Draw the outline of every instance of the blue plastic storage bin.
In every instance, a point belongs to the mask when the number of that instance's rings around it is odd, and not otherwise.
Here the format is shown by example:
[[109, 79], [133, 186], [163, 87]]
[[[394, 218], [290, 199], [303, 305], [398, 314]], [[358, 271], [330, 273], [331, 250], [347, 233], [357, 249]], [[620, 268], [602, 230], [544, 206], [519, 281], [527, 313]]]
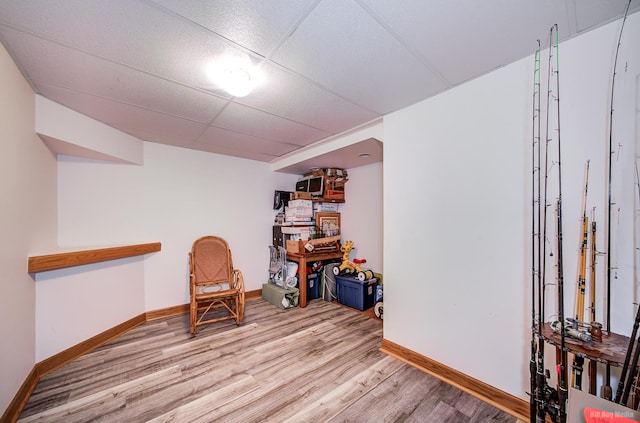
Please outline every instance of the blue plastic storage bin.
[[375, 293], [378, 279], [374, 278], [365, 281], [361, 281], [352, 276], [336, 276], [337, 292], [337, 299], [340, 304], [343, 304], [362, 311], [372, 307], [375, 302]]
[[[320, 298], [320, 291], [319, 287], [320, 283], [320, 273], [312, 273], [307, 275], [307, 300], [311, 300]], [[295, 284], [298, 289], [300, 285], [299, 282], [299, 277], [297, 277], [298, 282]]]
[[320, 273], [312, 273], [307, 276], [307, 300], [310, 300], [320, 298], [320, 291], [319, 287], [320, 283]]

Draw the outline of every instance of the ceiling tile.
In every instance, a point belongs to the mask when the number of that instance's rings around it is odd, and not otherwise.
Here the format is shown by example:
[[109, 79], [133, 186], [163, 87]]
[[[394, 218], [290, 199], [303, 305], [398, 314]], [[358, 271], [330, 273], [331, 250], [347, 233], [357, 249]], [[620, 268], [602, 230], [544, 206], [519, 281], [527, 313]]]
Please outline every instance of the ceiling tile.
[[83, 114], [138, 138], [143, 140], [179, 146], [187, 146], [196, 140], [201, 133], [208, 127], [204, 124], [117, 102], [72, 91], [57, 87], [41, 84], [36, 88], [47, 98], [57, 98], [59, 103], [77, 111], [82, 111]]
[[[146, 108], [150, 108], [163, 113], [208, 124], [227, 104], [228, 100], [127, 67], [120, 65], [53, 43], [41, 40], [24, 33], [1, 28], [2, 36], [16, 47], [15, 55], [21, 63], [29, 69], [29, 74], [36, 84], [42, 83]], [[62, 104], [60, 98], [49, 98]]]
[[433, 0], [426, 2], [402, 2], [392, 4], [383, 0], [363, 0], [390, 28], [427, 62], [449, 81], [450, 85], [456, 85], [534, 53], [537, 46], [535, 39], [548, 37], [548, 30], [556, 22], [566, 31], [567, 26], [567, 15], [564, 1], [545, 1], [544, 8], [537, 2], [518, 0], [492, 0], [488, 8], [487, 3], [473, 0], [464, 0], [453, 2], [446, 0]]
[[97, 56], [175, 81], [193, 86], [205, 85], [209, 83], [206, 77], [206, 65], [214, 58], [225, 54], [238, 52], [237, 47], [209, 31], [138, 1], [124, 0], [97, 1], [69, 0], [61, 2], [38, 0], [31, 2], [10, 2], [0, 22], [6, 22], [32, 32], [36, 35], [85, 52], [92, 52]]
[[[221, 154], [225, 156], [237, 157], [245, 159], [256, 160], [262, 162], [269, 162], [274, 159], [272, 154], [266, 154], [254, 151], [248, 151], [238, 150], [231, 148], [216, 146], [211, 146], [208, 144], [195, 144], [189, 148], [194, 148], [200, 151], [206, 151], [210, 153]], [[295, 173], [293, 172], [283, 172], [286, 173]]]
[[[628, 0], [611, 0], [607, 1], [587, 0], [575, 1], [576, 29], [578, 33], [588, 30], [596, 26], [602, 25], [603, 23], [623, 15], [629, 2]], [[629, 13], [640, 10], [640, 3], [631, 2]]]
[[[274, 155], [262, 153], [252, 150], [242, 150], [231, 147], [214, 145], [207, 143], [197, 143], [189, 147], [198, 150], [223, 155], [247, 159], [265, 162], [269, 162], [274, 159]], [[288, 174], [292, 172], [284, 172]]]
[[207, 151], [211, 151], [216, 152], [220, 149], [241, 152], [241, 151], [259, 153], [265, 155], [270, 155], [272, 159], [297, 149], [298, 147], [292, 144], [280, 143], [271, 141], [257, 137], [236, 132], [226, 129], [212, 126], [207, 129], [192, 147], [199, 146], [208, 145]]
[[379, 114], [384, 114], [421, 100], [445, 88], [442, 82], [394, 37], [352, 0], [326, 0], [318, 5], [312, 14], [272, 57], [274, 61], [342, 95], [357, 104], [363, 105]]
[[297, 21], [307, 13], [314, 0], [287, 0], [273, 1], [251, 0], [236, 0], [229, 2], [216, 1], [212, 2], [205, 2], [193, 0], [153, 0], [153, 2], [210, 30], [229, 40], [261, 55], [266, 56], [294, 28]]
[[243, 105], [231, 103], [214, 121], [215, 126], [224, 128], [261, 138], [278, 142], [291, 144], [298, 147], [303, 146], [330, 136], [331, 134], [309, 126], [271, 114], [267, 113]]
[[265, 63], [261, 68], [266, 82], [247, 97], [236, 99], [237, 102], [287, 118], [332, 134], [337, 134], [379, 117], [380, 115], [364, 108], [334, 93], [324, 89], [313, 81], [306, 79], [272, 63]]

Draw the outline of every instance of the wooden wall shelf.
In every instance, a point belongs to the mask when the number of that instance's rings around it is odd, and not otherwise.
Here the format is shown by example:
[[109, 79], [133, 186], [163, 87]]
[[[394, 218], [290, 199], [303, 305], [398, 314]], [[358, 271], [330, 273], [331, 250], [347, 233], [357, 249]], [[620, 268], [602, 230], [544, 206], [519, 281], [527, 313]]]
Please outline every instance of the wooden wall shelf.
[[95, 249], [91, 249], [35, 256], [28, 257], [28, 273], [34, 273], [53, 270], [87, 264], [136, 256], [161, 251], [161, 242], [150, 243]]
[[[611, 332], [603, 331], [601, 342], [585, 342], [571, 337], [565, 336], [565, 350], [571, 353], [582, 356], [588, 359], [610, 364], [615, 366], [622, 367], [625, 360], [625, 356], [629, 343], [629, 337]], [[542, 337], [546, 342], [560, 349], [561, 341], [560, 335], [554, 332], [549, 323], [544, 323], [542, 329]]]

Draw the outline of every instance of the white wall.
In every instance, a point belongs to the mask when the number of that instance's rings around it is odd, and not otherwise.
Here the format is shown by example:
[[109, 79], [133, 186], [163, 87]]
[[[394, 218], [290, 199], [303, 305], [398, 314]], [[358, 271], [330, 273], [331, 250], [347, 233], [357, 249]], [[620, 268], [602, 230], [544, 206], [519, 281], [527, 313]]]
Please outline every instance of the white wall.
[[[161, 241], [163, 250], [144, 257], [84, 266], [71, 270], [43, 273], [38, 288], [37, 359], [45, 358], [143, 312], [188, 303], [188, 253], [194, 240], [200, 236], [212, 234], [224, 237], [232, 249], [235, 266], [243, 271], [247, 290], [258, 290], [267, 279], [273, 215], [272, 202], [274, 189], [291, 189], [298, 176], [271, 172], [267, 163], [239, 159], [153, 143], [144, 143], [144, 162], [142, 166], [61, 156], [58, 161], [58, 233], [60, 247], [104, 246]], [[85, 299], [94, 297], [108, 313], [89, 313], [93, 305]], [[72, 314], [64, 311], [72, 307], [77, 311]]]
[[34, 93], [24, 79], [4, 48], [0, 45], [0, 135], [0, 196], [2, 204], [0, 212], [0, 267], [2, 274], [0, 281], [0, 347], [0, 411], [5, 409], [35, 364], [35, 294], [36, 284], [33, 277], [27, 273], [27, 258], [32, 252], [55, 245], [56, 215], [56, 171], [55, 158], [34, 133]]
[[342, 240], [353, 240], [355, 244], [355, 251], [351, 253], [351, 258], [367, 259], [367, 263], [363, 267], [383, 274], [383, 192], [382, 187], [383, 179], [383, 163], [375, 163], [365, 166], [348, 169], [349, 180], [345, 186], [345, 203], [340, 206], [341, 218]]
[[[522, 62], [385, 118], [384, 234], [385, 300], [385, 338], [509, 392], [519, 390], [521, 382], [518, 377], [523, 352], [517, 348], [523, 342], [525, 282], [526, 213], [528, 202], [526, 195], [526, 147], [528, 116], [528, 65]], [[512, 88], [508, 90], [495, 89], [501, 86]], [[469, 361], [471, 350], [475, 357]]]
[[144, 272], [143, 257], [129, 258], [38, 273], [36, 279], [36, 362], [41, 361], [72, 346], [80, 343], [145, 311]]
[[[527, 400], [531, 305], [530, 291], [531, 143], [533, 64], [532, 56], [411, 107], [385, 117], [384, 208], [385, 338]], [[602, 227], [606, 203], [604, 169], [610, 75], [620, 22], [616, 22], [560, 45], [561, 110], [565, 276], [565, 310], [573, 310], [585, 161], [591, 159], [590, 197]], [[638, 73], [640, 14], [630, 15], [625, 30], [626, 48], [621, 49], [621, 63], [627, 63], [627, 77], [615, 81], [620, 98], [637, 91], [631, 84]], [[619, 270], [623, 279], [614, 286], [612, 330], [629, 333], [633, 322], [633, 272]], [[633, 160], [633, 119], [621, 111], [616, 115], [618, 128], [632, 128], [628, 153], [618, 155]], [[553, 306], [555, 286], [549, 286], [547, 297]], [[620, 178], [629, 188], [634, 189], [633, 180], [627, 176]], [[620, 244], [620, 254], [632, 254], [632, 249]], [[628, 203], [620, 206], [633, 215], [634, 205]], [[550, 306], [544, 320], [553, 318], [554, 308]], [[600, 243], [606, 237], [600, 231]], [[549, 57], [543, 52], [543, 62]]]
[[[221, 235], [231, 244], [235, 265], [243, 271], [247, 290], [258, 290], [266, 281], [273, 219], [272, 198], [274, 189], [290, 190], [299, 176], [272, 172], [267, 164], [152, 143], [144, 143], [144, 162], [142, 166], [62, 156], [58, 160], [59, 245], [65, 249], [161, 241], [163, 251], [136, 258], [43, 273], [38, 276], [37, 305], [37, 359], [41, 360], [146, 311], [188, 303], [188, 251], [197, 237], [209, 234]], [[382, 272], [382, 164], [378, 164], [350, 170], [350, 180], [347, 184], [347, 201], [342, 207], [344, 235], [358, 241], [358, 257], [367, 258], [369, 267]]]

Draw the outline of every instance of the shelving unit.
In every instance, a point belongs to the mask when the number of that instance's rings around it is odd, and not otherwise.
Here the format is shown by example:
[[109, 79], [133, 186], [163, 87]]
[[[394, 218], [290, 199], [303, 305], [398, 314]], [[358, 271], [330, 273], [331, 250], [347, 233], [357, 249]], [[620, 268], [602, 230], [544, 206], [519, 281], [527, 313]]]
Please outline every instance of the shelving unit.
[[[324, 262], [341, 258], [343, 254], [339, 248], [340, 235], [328, 232], [321, 234], [321, 226], [315, 219], [317, 211], [338, 213], [338, 204], [345, 203], [345, 194], [344, 187], [348, 179], [347, 171], [343, 169], [330, 168], [326, 169], [314, 169], [299, 180], [296, 186], [296, 191], [276, 191], [274, 198], [274, 209], [281, 209], [285, 204], [282, 195], [291, 195], [289, 202], [299, 200], [310, 200], [312, 204], [310, 216], [308, 212], [308, 202], [303, 207], [302, 212], [294, 211], [288, 216], [284, 209], [281, 216], [277, 216], [273, 229], [273, 246], [286, 248], [286, 259], [298, 263], [298, 285], [300, 289], [299, 304], [303, 309], [307, 304], [307, 263], [316, 262]], [[322, 241], [318, 245], [318, 250], [312, 251], [312, 246], [305, 250], [307, 239], [315, 241]], [[313, 206], [319, 203], [332, 203], [336, 206], [330, 206], [331, 210], [318, 210]], [[311, 198], [311, 195], [322, 193], [323, 197]], [[301, 229], [299, 232], [289, 231], [283, 228]], [[320, 190], [318, 184], [318, 179], [323, 185]], [[337, 224], [338, 228], [340, 223], [338, 214]], [[332, 219], [328, 215], [327, 220]], [[314, 182], [309, 181], [314, 178]]]

